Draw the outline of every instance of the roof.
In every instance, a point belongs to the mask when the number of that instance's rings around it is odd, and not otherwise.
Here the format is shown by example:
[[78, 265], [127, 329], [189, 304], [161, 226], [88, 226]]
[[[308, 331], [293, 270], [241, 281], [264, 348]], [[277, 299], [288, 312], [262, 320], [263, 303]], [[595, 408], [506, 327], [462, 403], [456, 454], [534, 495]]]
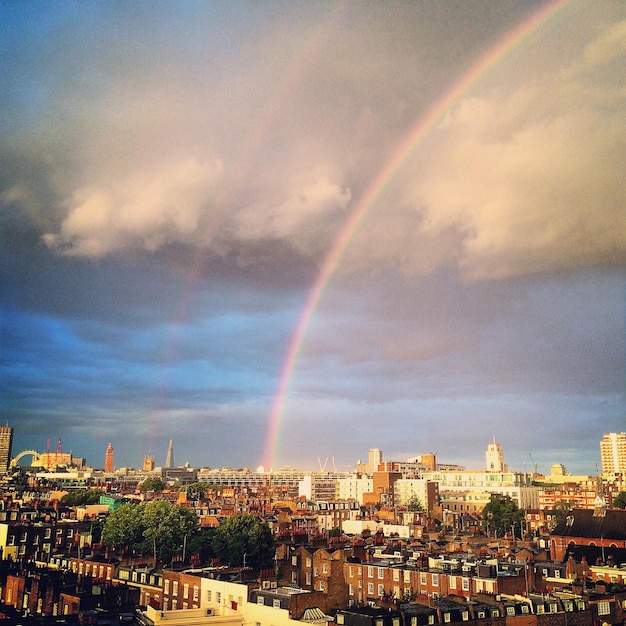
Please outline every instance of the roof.
[[579, 537], [622, 541], [626, 540], [626, 509], [607, 509], [603, 515], [595, 515], [592, 509], [575, 509], [558, 524], [551, 533], [552, 536], [562, 536]]

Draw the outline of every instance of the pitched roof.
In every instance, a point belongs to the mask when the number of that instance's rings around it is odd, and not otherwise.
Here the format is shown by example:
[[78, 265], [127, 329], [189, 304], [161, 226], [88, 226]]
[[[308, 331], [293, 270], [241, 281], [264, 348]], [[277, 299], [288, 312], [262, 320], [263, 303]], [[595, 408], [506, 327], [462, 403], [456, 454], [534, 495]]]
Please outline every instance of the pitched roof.
[[563, 536], [592, 538], [623, 541], [626, 540], [626, 509], [607, 509], [603, 515], [596, 515], [593, 509], [575, 509], [557, 525], [550, 534], [554, 536]]

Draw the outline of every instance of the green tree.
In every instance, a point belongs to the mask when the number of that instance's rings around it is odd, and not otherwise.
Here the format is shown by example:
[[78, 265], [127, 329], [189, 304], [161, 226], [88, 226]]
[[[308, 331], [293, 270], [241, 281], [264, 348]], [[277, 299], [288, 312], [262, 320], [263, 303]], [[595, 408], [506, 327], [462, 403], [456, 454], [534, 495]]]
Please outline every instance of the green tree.
[[143, 506], [133, 502], [126, 502], [108, 515], [102, 533], [102, 541], [110, 546], [118, 545], [122, 547], [137, 548], [143, 541]]
[[203, 528], [190, 539], [187, 544], [188, 549], [187, 550], [188, 555], [199, 554], [201, 562], [206, 562], [216, 557], [217, 556], [214, 549], [214, 537], [216, 528]]
[[268, 525], [255, 515], [249, 514], [238, 514], [229, 517], [216, 529], [214, 537], [213, 546], [216, 554], [222, 563], [232, 566], [244, 565], [244, 556], [246, 565], [255, 569], [268, 568], [273, 565], [274, 551], [274, 545], [272, 533]]
[[196, 513], [192, 509], [175, 505], [168, 501], [162, 500], [155, 500], [143, 504], [143, 552], [147, 554], [152, 547], [155, 557], [160, 561], [169, 563], [174, 555], [182, 552], [183, 544], [198, 531], [198, 521]]
[[561, 500], [555, 502], [553, 509], [554, 526], [558, 525], [572, 510], [576, 505], [576, 501]]
[[62, 502], [71, 506], [81, 506], [100, 503], [100, 496], [104, 494], [101, 490], [83, 489], [76, 489], [78, 490], [73, 490], [65, 494], [61, 497], [61, 502]]
[[408, 499], [407, 505], [407, 510], [411, 512], [421, 512], [425, 510], [419, 498], [414, 494]]
[[184, 492], [189, 499], [199, 499], [203, 498], [205, 493], [207, 489], [207, 484], [202, 482], [196, 482], [184, 486], [179, 489], [179, 492]]
[[182, 552], [183, 543], [194, 536], [198, 530], [198, 520], [194, 511], [185, 507], [180, 507], [162, 499], [138, 504], [126, 503], [108, 516], [101, 538], [108, 546], [117, 545], [139, 551], [143, 556], [151, 555], [161, 562], [169, 563], [174, 555]]
[[337, 527], [335, 527], [328, 532], [328, 537], [331, 538], [337, 538], [342, 536], [342, 532], [341, 528]]
[[490, 502], [483, 508], [482, 518], [487, 530], [503, 536], [510, 530], [520, 525], [524, 517], [524, 513], [519, 508], [516, 502], [509, 496], [492, 495]]
[[140, 482], [139, 488], [142, 493], [154, 492], [155, 493], [160, 493], [164, 490], [165, 486], [164, 481], [159, 477], [153, 476], [151, 477], [147, 477], [141, 484]]
[[615, 508], [626, 509], [626, 491], [622, 491], [618, 493], [618, 495], [614, 498], [613, 503], [613, 507]]

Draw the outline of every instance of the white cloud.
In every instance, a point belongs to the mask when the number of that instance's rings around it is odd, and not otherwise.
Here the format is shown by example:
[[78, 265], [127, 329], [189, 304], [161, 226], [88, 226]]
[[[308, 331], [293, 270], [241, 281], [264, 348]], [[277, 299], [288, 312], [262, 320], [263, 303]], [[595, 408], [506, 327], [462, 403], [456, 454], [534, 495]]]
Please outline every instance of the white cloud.
[[67, 215], [63, 221], [59, 234], [46, 234], [43, 239], [48, 245], [61, 249], [65, 254], [98, 258], [131, 246], [139, 247], [151, 251], [174, 241], [193, 243], [204, 236], [203, 227], [211, 216], [211, 203], [216, 186], [223, 174], [222, 164], [218, 162], [206, 164], [194, 159], [188, 159], [149, 173], [134, 173], [117, 182], [79, 189], [73, 194]]

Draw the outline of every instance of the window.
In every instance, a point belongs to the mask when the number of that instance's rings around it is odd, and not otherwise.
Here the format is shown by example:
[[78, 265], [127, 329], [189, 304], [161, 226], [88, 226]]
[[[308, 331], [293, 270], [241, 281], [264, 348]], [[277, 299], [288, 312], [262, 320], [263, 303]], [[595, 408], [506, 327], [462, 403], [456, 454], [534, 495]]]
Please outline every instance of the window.
[[400, 619], [399, 617], [396, 617], [392, 618], [392, 626], [400, 626]]
[[449, 579], [449, 588], [455, 590], [456, 588], [456, 577], [454, 576], [450, 576]]
[[404, 582], [406, 583], [410, 583], [410, 571], [408, 570], [404, 570], [403, 573]]
[[399, 586], [394, 586], [394, 598], [398, 599], [401, 597], [400, 588]]
[[306, 572], [306, 583], [307, 585], [311, 585], [311, 578], [312, 580], [311, 574], [310, 572]]
[[545, 609], [544, 605], [540, 604], [536, 606], [536, 613], [539, 614], [543, 614], [545, 613]]
[[[170, 583], [169, 579], [166, 579], [164, 582], [164, 593], [168, 595], [169, 595], [170, 591]], [[209, 595], [210, 597], [210, 593], [209, 591]]]
[[172, 589], [172, 593], [173, 595], [177, 595], [178, 593], [178, 581], [173, 581]]
[[598, 615], [608, 615], [611, 613], [610, 606], [610, 602], [606, 601], [600, 601], [598, 604]]
[[528, 614], [529, 612], [529, 607], [526, 605], [522, 605], [521, 608], [521, 613], [524, 614]]
[[498, 618], [500, 617], [500, 613], [499, 609], [494, 609], [491, 613], [491, 617], [494, 618]]
[[[354, 586], [353, 584], [349, 584], [349, 595], [352, 596], [354, 595]], [[339, 621], [338, 623], [340, 623]]]
[[506, 607], [506, 612], [507, 616], [514, 616], [515, 614], [515, 607], [511, 606], [507, 606], [509, 607]]
[[207, 590], [207, 602], [210, 603], [212, 602], [212, 592], [211, 590]]
[[291, 563], [293, 566], [297, 566], [297, 556], [295, 555], [293, 555], [291, 559]]
[[185, 583], [183, 589], [183, 598], [187, 599], [189, 595], [189, 587], [188, 583]]
[[400, 579], [400, 570], [396, 569], [394, 569], [393, 572], [393, 578], [394, 582], [398, 582]]
[[463, 578], [462, 581], [462, 587], [463, 591], [469, 591], [470, 587], [470, 579], [468, 578]]
[[311, 567], [311, 559], [312, 558], [308, 557], [306, 559], [306, 567]]
[[374, 593], [374, 583], [368, 583], [368, 589], [367, 587], [368, 593], [368, 595], [372, 596]]
[[324, 591], [325, 589], [325, 582], [324, 580], [320, 580], [319, 583], [319, 591]]
[[469, 617], [469, 612], [467, 611], [462, 611], [461, 616], [463, 621], [468, 621]]
[[317, 567], [315, 567], [314, 570], [314, 575], [317, 577], [319, 575], [319, 571]]
[[353, 577], [354, 575], [354, 568], [353, 566], [349, 566], [349, 577]]
[[345, 623], [345, 618], [343, 614], [338, 613], [336, 616], [336, 623], [342, 625]]
[[380, 567], [376, 569], [378, 569], [378, 579], [384, 579], [384, 568]]
[[417, 618], [416, 616], [412, 616], [410, 622], [410, 626], [417, 626]]
[[367, 574], [368, 578], [373, 578], [374, 576], [374, 570], [373, 566], [368, 566], [367, 571], [368, 569]]
[[221, 592], [216, 592], [216, 602], [219, 606], [221, 603]]
[[420, 574], [420, 584], [423, 585], [427, 585], [427, 574], [423, 572], [421, 573]]
[[435, 616], [432, 614], [428, 616], [428, 624], [431, 625], [435, 624]]
[[297, 583], [298, 578], [298, 574], [297, 571], [292, 571], [291, 574], [291, 582], [293, 583]]
[[379, 584], [378, 587], [378, 596], [383, 596], [385, 593], [384, 585], [383, 584]]
[[257, 604], [260, 605], [264, 605], [264, 600], [263, 596], [257, 596]]
[[433, 586], [438, 587], [439, 585], [439, 575], [434, 573], [432, 575], [432, 584]]
[[444, 622], [447, 623], [451, 622], [451, 615], [449, 612], [445, 612], [444, 615]]
[[477, 618], [480, 619], [485, 619], [486, 617], [486, 612], [484, 611], [478, 611], [477, 614]]
[[272, 604], [273, 608], [280, 608], [280, 599], [273, 599], [273, 603]]

